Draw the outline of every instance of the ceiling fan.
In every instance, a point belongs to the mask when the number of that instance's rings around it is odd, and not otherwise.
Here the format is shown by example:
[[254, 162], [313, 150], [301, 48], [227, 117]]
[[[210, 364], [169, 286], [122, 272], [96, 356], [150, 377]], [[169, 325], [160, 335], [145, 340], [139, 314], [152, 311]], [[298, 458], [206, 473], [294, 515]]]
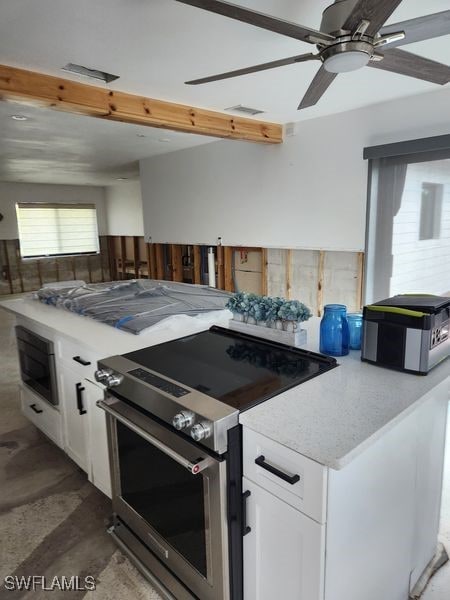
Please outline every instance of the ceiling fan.
[[311, 60], [319, 60], [322, 64], [297, 109], [302, 109], [315, 105], [339, 73], [355, 70], [367, 66], [412, 77], [442, 85], [450, 82], [450, 66], [398, 49], [399, 46], [440, 36], [450, 34], [450, 10], [408, 20], [383, 27], [385, 22], [403, 0], [337, 0], [323, 11], [320, 30], [316, 30], [227, 2], [219, 0], [176, 0], [182, 3], [190, 5], [305, 42], [313, 44], [317, 47], [317, 53], [307, 53], [185, 82], [191, 85], [201, 84]]

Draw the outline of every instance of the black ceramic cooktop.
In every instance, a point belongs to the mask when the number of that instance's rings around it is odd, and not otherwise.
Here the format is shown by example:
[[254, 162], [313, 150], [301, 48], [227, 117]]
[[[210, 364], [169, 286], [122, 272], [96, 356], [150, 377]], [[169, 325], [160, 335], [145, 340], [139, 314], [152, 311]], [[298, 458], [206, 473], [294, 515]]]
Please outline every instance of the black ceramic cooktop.
[[214, 326], [210, 330], [123, 355], [138, 365], [168, 377], [183, 385], [189, 386], [242, 411], [326, 371], [336, 366], [336, 360], [329, 357]]

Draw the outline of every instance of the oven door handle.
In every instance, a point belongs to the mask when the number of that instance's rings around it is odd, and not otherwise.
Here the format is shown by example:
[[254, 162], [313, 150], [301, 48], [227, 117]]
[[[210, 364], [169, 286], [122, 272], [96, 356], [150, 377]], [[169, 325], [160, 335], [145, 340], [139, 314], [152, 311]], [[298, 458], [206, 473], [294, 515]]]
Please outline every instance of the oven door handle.
[[191, 462], [176, 452], [156, 438], [110, 407], [107, 403], [102, 400], [99, 400], [95, 403], [107, 413], [130, 429], [157, 448], [162, 452], [192, 473], [194, 475], [196, 475], [210, 466], [214, 461], [212, 458], [208, 457], [195, 462]]

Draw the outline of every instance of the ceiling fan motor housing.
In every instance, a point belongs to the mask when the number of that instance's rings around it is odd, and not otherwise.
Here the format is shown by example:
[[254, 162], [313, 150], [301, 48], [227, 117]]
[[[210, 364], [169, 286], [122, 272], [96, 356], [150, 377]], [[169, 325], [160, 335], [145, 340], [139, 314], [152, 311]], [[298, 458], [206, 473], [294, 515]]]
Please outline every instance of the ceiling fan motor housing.
[[351, 37], [354, 32], [350, 32], [343, 30], [343, 26], [348, 17], [359, 0], [336, 0], [336, 2], [325, 9], [322, 16], [322, 20], [320, 30], [330, 34], [336, 36], [336, 42], [319, 49], [321, 50], [321, 58], [324, 62], [324, 67], [328, 72], [337, 73], [352, 71], [367, 65], [374, 51], [372, 38], [364, 35], [359, 35], [355, 40]]
[[336, 36], [343, 35], [342, 27], [348, 17], [359, 0], [337, 0], [323, 11], [321, 24], [320, 27], [320, 31]]
[[321, 53], [321, 57], [324, 62], [324, 67], [328, 72], [335, 73], [349, 72], [360, 68], [368, 64], [373, 52], [373, 48], [372, 44], [367, 42], [358, 40], [354, 41], [344, 41], [337, 44], [326, 47]]

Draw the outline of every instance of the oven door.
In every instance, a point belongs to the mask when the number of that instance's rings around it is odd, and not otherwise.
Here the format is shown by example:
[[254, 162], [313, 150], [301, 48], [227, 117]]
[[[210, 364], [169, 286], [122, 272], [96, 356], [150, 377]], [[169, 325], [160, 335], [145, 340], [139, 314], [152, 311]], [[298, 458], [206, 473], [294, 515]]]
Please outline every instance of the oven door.
[[114, 512], [160, 561], [186, 585], [194, 594], [205, 600], [229, 600], [228, 539], [226, 501], [226, 463], [218, 457], [213, 457], [199, 446], [187, 440], [114, 396], [107, 394], [104, 401], [98, 403], [108, 414], [108, 439], [111, 464]]
[[58, 398], [56, 380], [55, 364], [53, 350], [53, 343], [21, 326], [16, 326], [16, 332], [21, 378], [24, 384], [26, 385], [45, 400], [54, 406], [58, 405]]

